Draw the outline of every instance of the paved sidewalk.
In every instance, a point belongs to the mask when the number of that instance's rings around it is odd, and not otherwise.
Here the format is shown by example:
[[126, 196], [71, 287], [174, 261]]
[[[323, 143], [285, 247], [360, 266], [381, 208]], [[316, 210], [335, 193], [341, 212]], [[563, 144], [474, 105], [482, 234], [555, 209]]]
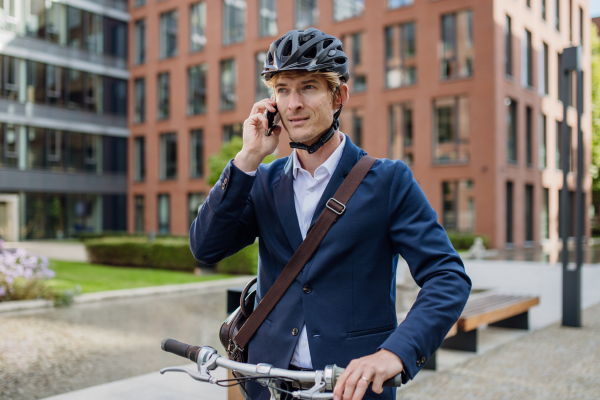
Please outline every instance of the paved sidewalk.
[[49, 241], [33, 241], [11, 242], [5, 242], [3, 246], [7, 249], [16, 248], [23, 248], [34, 253], [45, 256], [51, 259], [66, 261], [87, 262], [89, 260], [86, 249], [84, 244], [80, 242], [68, 242], [47, 240]]

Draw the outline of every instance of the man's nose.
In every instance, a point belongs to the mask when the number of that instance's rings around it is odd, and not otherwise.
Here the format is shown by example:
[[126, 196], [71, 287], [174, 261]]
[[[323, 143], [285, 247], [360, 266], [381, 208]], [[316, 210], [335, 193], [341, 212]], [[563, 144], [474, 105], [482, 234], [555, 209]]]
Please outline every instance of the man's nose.
[[289, 104], [288, 107], [292, 110], [296, 110], [302, 108], [303, 106], [301, 95], [296, 91], [292, 90], [290, 94]]

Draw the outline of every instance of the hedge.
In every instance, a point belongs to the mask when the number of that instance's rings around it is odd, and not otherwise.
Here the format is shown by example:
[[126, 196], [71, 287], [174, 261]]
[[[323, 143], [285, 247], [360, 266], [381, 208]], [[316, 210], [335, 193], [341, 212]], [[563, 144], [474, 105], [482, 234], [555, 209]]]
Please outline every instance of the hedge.
[[453, 246], [457, 250], [467, 250], [474, 244], [475, 238], [480, 237], [483, 239], [483, 243], [486, 248], [489, 248], [489, 237], [483, 235], [468, 233], [450, 232], [446, 232]]
[[[146, 237], [111, 237], [107, 238], [85, 240], [85, 244], [88, 254], [91, 263], [107, 265], [152, 268], [176, 270], [192, 271], [198, 266], [203, 264], [195, 260], [190, 250], [188, 239], [175, 237], [163, 238], [157, 238], [152, 244]], [[258, 242], [221, 261], [216, 268], [219, 273], [252, 275], [257, 273], [258, 261]]]

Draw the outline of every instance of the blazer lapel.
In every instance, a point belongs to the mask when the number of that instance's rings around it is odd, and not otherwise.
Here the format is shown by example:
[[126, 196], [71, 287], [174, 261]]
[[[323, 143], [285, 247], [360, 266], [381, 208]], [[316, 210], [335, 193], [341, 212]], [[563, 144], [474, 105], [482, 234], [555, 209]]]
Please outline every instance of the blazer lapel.
[[339, 162], [324, 192], [317, 205], [311, 223], [311, 227], [312, 227], [324, 209], [328, 200], [333, 197], [345, 178], [350, 172], [361, 157], [367, 153], [351, 142], [350, 138], [346, 135], [346, 142]]
[[291, 155], [281, 172], [278, 180], [274, 182], [273, 187], [275, 205], [280, 222], [289, 241], [294, 252], [295, 252], [302, 242], [302, 237], [295, 208], [293, 185], [293, 161]]

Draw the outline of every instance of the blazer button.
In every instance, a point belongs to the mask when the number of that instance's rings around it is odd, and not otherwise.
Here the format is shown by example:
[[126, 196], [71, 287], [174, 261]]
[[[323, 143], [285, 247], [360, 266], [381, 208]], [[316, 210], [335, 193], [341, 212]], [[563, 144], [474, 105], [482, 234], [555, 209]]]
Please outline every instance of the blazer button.
[[296, 327], [292, 329], [292, 334], [293, 336], [297, 336], [299, 331], [298, 332], [298, 327], [297, 329]]
[[305, 285], [303, 288], [304, 293], [308, 294], [312, 292], [313, 289], [312, 288], [310, 285]]
[[426, 358], [424, 355], [421, 359], [421, 364], [424, 364], [426, 362]]
[[421, 367], [421, 361], [419, 360], [418, 359], [416, 363], [417, 367]]
[[228, 180], [229, 179], [225, 178], [224, 179], [221, 186], [222, 190], [225, 190]]

